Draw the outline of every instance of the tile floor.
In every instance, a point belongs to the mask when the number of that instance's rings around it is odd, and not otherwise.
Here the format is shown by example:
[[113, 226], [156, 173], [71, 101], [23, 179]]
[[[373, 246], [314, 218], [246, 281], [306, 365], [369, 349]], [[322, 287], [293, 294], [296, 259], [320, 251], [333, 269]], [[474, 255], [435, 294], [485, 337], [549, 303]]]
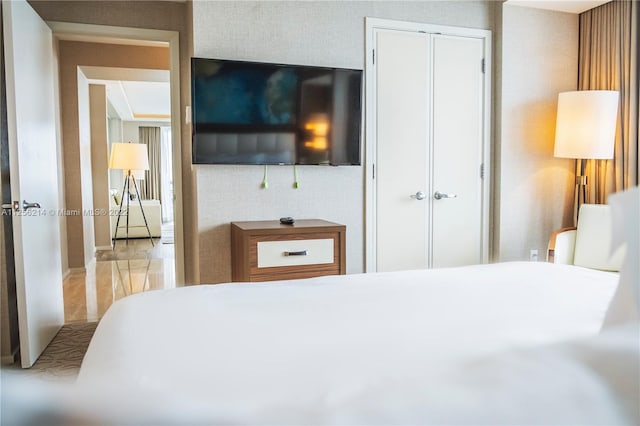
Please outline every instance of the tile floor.
[[117, 240], [115, 250], [97, 251], [96, 256], [96, 261], [87, 267], [85, 272], [73, 272], [64, 280], [63, 287], [65, 310], [65, 323], [91, 322], [98, 321], [115, 301], [129, 295], [145, 291], [175, 287], [174, 244], [164, 244], [158, 239], [154, 239], [154, 247], [149, 239], [130, 239], [128, 244], [123, 240]]

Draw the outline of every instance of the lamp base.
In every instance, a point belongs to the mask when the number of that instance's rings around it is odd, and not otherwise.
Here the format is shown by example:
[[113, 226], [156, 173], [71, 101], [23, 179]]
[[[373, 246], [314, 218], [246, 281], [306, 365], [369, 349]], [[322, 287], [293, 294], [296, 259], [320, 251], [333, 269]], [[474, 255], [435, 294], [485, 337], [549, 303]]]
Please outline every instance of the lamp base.
[[[122, 216], [123, 206], [125, 202], [124, 194], [127, 193], [126, 201], [127, 205], [126, 212], [126, 243], [128, 246], [129, 232], [129, 208], [132, 198], [138, 199], [140, 210], [153, 248], [155, 246], [153, 240], [144, 211], [141, 201], [140, 195], [135, 180], [132, 175], [131, 170], [129, 170], [124, 181], [123, 188], [118, 215], [116, 222], [115, 230], [112, 242], [112, 249], [115, 250], [115, 248], [120, 220]], [[135, 194], [130, 194], [130, 182], [133, 181], [133, 185], [135, 190]], [[134, 195], [133, 198], [129, 195]]]
[[580, 169], [579, 174], [576, 175], [575, 182], [574, 210], [574, 226], [577, 226], [578, 219], [580, 207], [583, 204], [588, 202], [587, 197], [587, 176], [584, 175], [586, 166], [586, 159], [576, 160], [580, 162]]

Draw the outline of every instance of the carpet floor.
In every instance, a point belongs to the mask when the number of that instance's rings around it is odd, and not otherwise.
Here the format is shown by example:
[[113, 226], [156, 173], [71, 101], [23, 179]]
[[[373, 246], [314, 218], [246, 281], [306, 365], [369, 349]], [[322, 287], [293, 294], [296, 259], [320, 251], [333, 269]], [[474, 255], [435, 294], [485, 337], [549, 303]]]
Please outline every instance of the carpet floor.
[[49, 381], [62, 382], [75, 382], [83, 359], [98, 323], [93, 321], [92, 323], [86, 323], [68, 324], [63, 326], [33, 366], [29, 369], [21, 369], [15, 368], [16, 372], [32, 377]]

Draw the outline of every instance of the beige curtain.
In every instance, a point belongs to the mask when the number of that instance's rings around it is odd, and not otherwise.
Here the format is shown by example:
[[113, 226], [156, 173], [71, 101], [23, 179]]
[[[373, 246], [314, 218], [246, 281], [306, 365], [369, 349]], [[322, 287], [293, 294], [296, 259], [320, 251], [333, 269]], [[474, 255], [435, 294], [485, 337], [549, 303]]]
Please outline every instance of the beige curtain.
[[583, 13], [579, 17], [580, 30], [578, 90], [617, 90], [620, 94], [619, 117], [614, 149], [614, 158], [610, 160], [589, 160], [586, 173], [589, 182], [587, 199], [592, 203], [605, 203], [608, 194], [626, 189], [638, 184], [638, 166], [640, 162], [640, 153], [638, 139], [638, 129], [640, 120], [639, 103], [639, 72], [638, 74], [640, 3], [633, 1], [613, 1]]
[[149, 161], [150, 169], [145, 172], [145, 179], [141, 184], [140, 194], [142, 199], [153, 199], [160, 200], [161, 196], [161, 136], [160, 127], [139, 127], [139, 142], [147, 145], [148, 149]]

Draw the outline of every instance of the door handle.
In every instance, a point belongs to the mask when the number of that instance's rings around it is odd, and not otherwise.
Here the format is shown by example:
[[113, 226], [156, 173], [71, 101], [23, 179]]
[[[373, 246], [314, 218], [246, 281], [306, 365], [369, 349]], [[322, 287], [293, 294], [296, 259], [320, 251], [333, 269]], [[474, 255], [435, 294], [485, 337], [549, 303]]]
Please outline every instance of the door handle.
[[434, 194], [434, 199], [439, 200], [445, 198], [457, 198], [457, 194], [450, 194], [442, 193], [438, 191], [437, 190]]
[[419, 191], [414, 194], [410, 195], [410, 198], [418, 200], [423, 200], [426, 198], [426, 194], [424, 192], [420, 191]]
[[26, 200], [23, 200], [23, 205], [22, 203], [23, 210], [27, 210], [33, 208], [41, 208], [40, 204], [36, 202], [32, 203], [26, 202]]

